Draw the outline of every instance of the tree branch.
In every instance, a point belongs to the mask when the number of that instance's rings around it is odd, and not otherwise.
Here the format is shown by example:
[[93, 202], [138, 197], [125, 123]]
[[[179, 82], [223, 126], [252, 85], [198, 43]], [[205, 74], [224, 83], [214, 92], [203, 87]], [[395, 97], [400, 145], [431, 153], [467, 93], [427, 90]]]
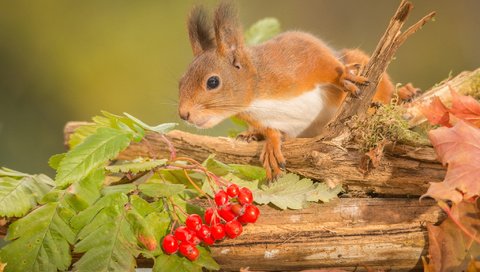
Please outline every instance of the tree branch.
[[344, 133], [347, 129], [345, 123], [353, 116], [357, 114], [360, 118], [364, 116], [369, 108], [377, 86], [381, 78], [381, 76], [386, 70], [396, 51], [405, 41], [409, 37], [434, 17], [435, 13], [433, 12], [424, 17], [419, 21], [402, 33], [401, 29], [405, 22], [413, 6], [410, 2], [403, 0], [390, 22], [385, 33], [379, 42], [366, 67], [363, 75], [369, 79], [370, 83], [368, 86], [360, 86], [360, 93], [357, 97], [351, 92], [344, 101], [336, 117], [325, 129], [325, 133], [317, 138], [331, 139]]

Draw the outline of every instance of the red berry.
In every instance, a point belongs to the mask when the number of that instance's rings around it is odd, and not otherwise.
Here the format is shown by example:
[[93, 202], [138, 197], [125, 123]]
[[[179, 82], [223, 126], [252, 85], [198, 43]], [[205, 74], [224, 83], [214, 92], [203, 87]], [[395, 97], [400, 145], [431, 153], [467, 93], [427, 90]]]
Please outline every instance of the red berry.
[[165, 253], [170, 254], [176, 253], [179, 248], [179, 246], [177, 240], [172, 234], [169, 234], [165, 236], [162, 242], [162, 247], [165, 252]]
[[190, 240], [192, 235], [191, 234], [190, 230], [186, 227], [184, 226], [180, 226], [175, 230], [174, 235], [176, 239], [182, 242], [186, 242]]
[[202, 225], [198, 231], [197, 230], [197, 235], [200, 239], [205, 240], [205, 239], [210, 237], [211, 235], [210, 228], [206, 225]]
[[231, 197], [236, 197], [238, 194], [239, 193], [239, 189], [238, 185], [234, 184], [230, 184], [227, 188], [227, 194]]
[[186, 242], [182, 242], [179, 247], [179, 250], [181, 254], [191, 261], [195, 261], [198, 257], [200, 252], [199, 251], [196, 247], [190, 243]]
[[190, 229], [196, 231], [202, 226], [202, 218], [197, 214], [190, 214], [187, 218], [185, 222], [186, 226]]
[[201, 243], [202, 241], [202, 239], [201, 239], [195, 234], [191, 236], [193, 237], [189, 239], [191, 240], [187, 241], [193, 244], [196, 245], [197, 245]]
[[235, 215], [239, 216], [243, 214], [244, 212], [243, 210], [243, 206], [237, 203], [233, 204], [231, 204], [231, 210]]
[[255, 223], [260, 213], [259, 209], [254, 205], [248, 205], [248, 204], [244, 206], [244, 211], [243, 215], [239, 216], [238, 220], [242, 223]]
[[244, 187], [242, 187], [239, 191], [238, 198], [238, 202], [243, 205], [245, 204], [249, 204], [253, 203], [253, 197], [252, 193], [248, 188]]
[[222, 219], [223, 217], [223, 219], [228, 222], [231, 221], [236, 218], [236, 215], [232, 212], [231, 207], [230, 205], [225, 205], [227, 206], [224, 206], [218, 210], [218, 213]]
[[227, 203], [228, 201], [228, 197], [227, 193], [223, 190], [221, 190], [217, 192], [214, 197], [215, 201], [215, 203], [218, 205], [216, 206], [221, 206]]
[[228, 236], [229, 238], [233, 238], [232, 239], [237, 237], [242, 233], [243, 229], [243, 228], [240, 222], [236, 220], [232, 220], [232, 221], [226, 223], [225, 226], [225, 232]]
[[225, 230], [224, 225], [220, 224], [215, 224], [217, 225], [212, 225], [210, 228], [211, 236], [216, 240], [220, 240], [224, 238], [226, 234], [225, 235]]
[[210, 236], [208, 237], [204, 239], [203, 238], [203, 243], [210, 246], [214, 244], [215, 240], [214, 237]]
[[204, 216], [205, 222], [207, 225], [211, 225], [220, 223], [220, 221], [217, 215], [215, 214], [216, 210], [216, 209], [210, 207], [206, 209]]

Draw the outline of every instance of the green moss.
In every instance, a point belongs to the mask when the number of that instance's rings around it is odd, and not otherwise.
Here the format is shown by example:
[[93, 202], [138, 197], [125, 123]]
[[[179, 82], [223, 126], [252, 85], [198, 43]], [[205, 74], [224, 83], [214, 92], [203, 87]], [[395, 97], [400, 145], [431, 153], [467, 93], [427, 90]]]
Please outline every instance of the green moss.
[[408, 122], [403, 118], [404, 114], [404, 109], [396, 104], [398, 98], [394, 98], [391, 103], [387, 105], [383, 105], [376, 109], [375, 113], [370, 115], [363, 119], [354, 118], [351, 123], [353, 127], [353, 134], [354, 140], [360, 144], [362, 150], [366, 152], [378, 146], [378, 144], [384, 142], [403, 143], [415, 146], [424, 145], [428, 145], [429, 141], [426, 135], [426, 130], [421, 129], [416, 131], [409, 130]]
[[479, 98], [480, 100], [480, 69], [478, 69], [472, 73], [470, 80], [467, 80], [461, 87], [460, 85], [461, 93], [462, 93], [466, 94], [464, 95], [469, 95], [473, 97], [478, 100]]

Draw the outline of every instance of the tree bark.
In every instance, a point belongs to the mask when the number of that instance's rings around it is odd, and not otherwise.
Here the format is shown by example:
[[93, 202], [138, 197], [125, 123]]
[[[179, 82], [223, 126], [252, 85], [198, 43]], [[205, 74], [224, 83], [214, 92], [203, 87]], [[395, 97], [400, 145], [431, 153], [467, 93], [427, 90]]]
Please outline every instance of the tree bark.
[[[334, 141], [328, 142], [305, 138], [288, 140], [283, 145], [283, 152], [287, 160], [287, 170], [315, 180], [325, 181], [333, 185], [342, 183], [346, 192], [350, 196], [418, 196], [426, 192], [429, 182], [438, 182], [443, 180], [446, 170], [437, 162], [434, 150], [430, 147], [415, 147], [404, 145], [389, 146], [385, 149], [387, 153], [380, 162], [379, 166], [365, 174], [359, 168], [360, 161], [364, 155], [354, 144], [344, 148], [336, 145]], [[213, 137], [197, 135], [175, 130], [165, 135], [172, 142], [179, 156], [186, 156], [201, 161], [213, 154], [224, 163], [231, 163], [260, 165], [259, 156], [263, 143], [247, 143], [224, 137]], [[146, 137], [142, 142], [133, 144], [126, 150], [119, 155], [118, 159], [131, 160], [140, 157], [151, 157], [168, 158], [170, 153], [168, 148], [162, 140], [160, 135], [148, 132]], [[79, 124], [75, 122], [71, 122], [66, 125], [65, 132], [69, 136]]]
[[[261, 215], [256, 223], [247, 225], [239, 238], [218, 242], [211, 248], [213, 256], [225, 271], [237, 271], [243, 267], [248, 267], [252, 270], [285, 271], [295, 271], [313, 268], [332, 268], [353, 270], [358, 267], [360, 272], [365, 265], [370, 268], [397, 271], [421, 271], [422, 267], [420, 257], [427, 254], [427, 237], [426, 223], [439, 223], [445, 216], [433, 200], [425, 200], [420, 202], [416, 199], [397, 199], [341, 198], [322, 204], [312, 204], [307, 208], [300, 210], [288, 210], [282, 211], [266, 206], [260, 206]], [[150, 267], [154, 264], [150, 259], [138, 258], [138, 267]], [[6, 233], [6, 226], [1, 226], [0, 237]], [[74, 263], [81, 255], [74, 255]]]

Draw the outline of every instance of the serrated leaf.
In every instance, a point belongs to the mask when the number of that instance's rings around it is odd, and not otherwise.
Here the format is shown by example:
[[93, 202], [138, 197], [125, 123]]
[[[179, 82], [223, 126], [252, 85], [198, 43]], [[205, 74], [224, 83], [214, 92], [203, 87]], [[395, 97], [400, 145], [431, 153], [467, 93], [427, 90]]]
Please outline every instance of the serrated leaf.
[[144, 129], [147, 130], [153, 131], [159, 133], [164, 134], [170, 131], [178, 125], [177, 123], [166, 123], [155, 126], [152, 126], [148, 125], [137, 118], [125, 112], [124, 115], [128, 117], [131, 120]]
[[325, 183], [315, 183], [314, 185], [315, 189], [309, 192], [308, 192], [306, 196], [306, 200], [310, 202], [316, 202], [321, 201], [325, 203], [326, 203], [335, 198], [337, 198], [338, 194], [343, 190], [341, 185], [337, 185], [336, 187], [332, 188], [331, 188]]
[[156, 258], [155, 263], [152, 270], [154, 272], [169, 272], [173, 271], [178, 272], [201, 272], [202, 268], [183, 257], [181, 257], [175, 254], [169, 255], [161, 254]]
[[67, 189], [65, 195], [65, 201], [73, 208], [78, 212], [83, 210], [92, 205], [100, 196], [100, 190], [104, 181], [105, 177], [104, 170], [100, 168], [93, 171], [90, 175], [78, 182], [71, 184]]
[[235, 174], [236, 176], [242, 179], [251, 180], [256, 180], [261, 181], [265, 180], [266, 176], [266, 172], [264, 168], [256, 166], [248, 165], [233, 164], [229, 164], [229, 166], [236, 170]]
[[127, 211], [127, 220], [131, 227], [133, 232], [137, 239], [144, 247], [150, 251], [154, 251], [158, 245], [158, 241], [155, 236], [153, 228], [148, 223], [144, 217], [134, 208]]
[[139, 196], [137, 195], [131, 195], [130, 198], [130, 203], [139, 214], [144, 217], [148, 215], [148, 214], [156, 211], [155, 208], [150, 205], [151, 204]]
[[198, 246], [198, 249], [200, 253], [199, 258], [193, 263], [195, 264], [205, 268], [205, 269], [210, 270], [218, 270], [221, 268], [220, 267], [217, 262], [213, 259], [210, 252], [205, 248], [201, 246]]
[[102, 190], [102, 194], [105, 195], [113, 194], [118, 193], [122, 193], [127, 194], [133, 191], [137, 188], [136, 185], [129, 183], [125, 184], [123, 184], [110, 186], [104, 187]]
[[138, 187], [141, 192], [146, 195], [152, 197], [170, 197], [181, 193], [185, 190], [185, 186], [181, 184], [161, 183], [143, 183], [145, 184], [140, 184]]
[[92, 221], [95, 216], [103, 209], [107, 207], [117, 206], [122, 207], [128, 202], [128, 198], [125, 194], [121, 193], [112, 193], [101, 198], [96, 201], [93, 205], [77, 214], [76, 216], [71, 219], [70, 224], [74, 230], [79, 230], [83, 228]]
[[86, 125], [82, 125], [75, 129], [74, 133], [71, 134], [69, 138], [68, 144], [70, 148], [71, 149], [72, 149], [85, 140], [86, 138], [95, 133], [98, 128], [103, 126], [101, 126], [97, 124], [84, 124]]
[[84, 178], [91, 173], [94, 169], [103, 165], [109, 160], [115, 157], [130, 144], [132, 135], [116, 129], [108, 128], [99, 128], [95, 133], [91, 135], [82, 142], [67, 153], [65, 157], [60, 163], [55, 180], [58, 186], [64, 186], [69, 185]]
[[[0, 173], [0, 216], [13, 217], [19, 217], [24, 215], [34, 207], [43, 197], [46, 194], [52, 189], [54, 183], [50, 178], [44, 175], [30, 175], [17, 172], [10, 172], [3, 169], [3, 173]], [[8, 174], [14, 176], [1, 176], [1, 174]]]
[[66, 153], [62, 153], [60, 154], [56, 154], [50, 157], [48, 161], [49, 166], [56, 171], [61, 161], [65, 157]]
[[271, 203], [281, 209], [300, 209], [304, 208], [308, 201], [311, 200], [317, 201], [323, 198], [329, 200], [333, 197], [332, 195], [338, 190], [342, 190], [338, 187], [330, 192], [324, 191], [325, 187], [318, 185], [314, 185], [310, 179], [302, 179], [297, 175], [290, 173], [281, 177], [275, 182], [269, 185], [265, 185], [261, 186], [261, 190], [253, 191], [255, 203], [264, 204]]
[[247, 45], [255, 45], [263, 42], [267, 40], [280, 33], [281, 29], [279, 21], [275, 18], [265, 18], [258, 21], [254, 24], [246, 31], [244, 35]]
[[157, 241], [159, 241], [168, 233], [171, 220], [167, 212], [163, 211], [164, 212], [155, 212], [148, 214], [145, 218], [145, 219], [147, 223], [152, 229]]
[[0, 250], [0, 258], [8, 264], [5, 270], [7, 272], [22, 272], [26, 271], [37, 272], [44, 272], [62, 270], [67, 270], [71, 262], [70, 245], [74, 243], [75, 234], [70, 228], [67, 223], [73, 212], [63, 207], [58, 203], [48, 203], [35, 210], [29, 214], [10, 225], [6, 240], [12, 241]]
[[98, 212], [89, 224], [84, 227], [77, 236], [79, 241], [75, 245], [74, 252], [79, 253], [84, 253], [82, 257], [74, 264], [74, 271], [83, 271], [87, 272], [94, 271], [134, 271], [136, 263], [135, 258], [137, 254], [136, 246], [136, 238], [126, 218], [124, 206], [114, 205], [105, 207]]
[[236, 170], [232, 167], [219, 161], [214, 159], [215, 155], [211, 155], [201, 164], [205, 167], [211, 172], [218, 176], [223, 176], [227, 174], [232, 172], [236, 172]]
[[106, 166], [106, 170], [107, 170], [112, 173], [130, 173], [137, 174], [137, 173], [151, 170], [159, 166], [165, 165], [168, 160], [167, 159], [157, 160], [145, 160], [141, 159], [143, 160], [132, 161], [114, 165]]

